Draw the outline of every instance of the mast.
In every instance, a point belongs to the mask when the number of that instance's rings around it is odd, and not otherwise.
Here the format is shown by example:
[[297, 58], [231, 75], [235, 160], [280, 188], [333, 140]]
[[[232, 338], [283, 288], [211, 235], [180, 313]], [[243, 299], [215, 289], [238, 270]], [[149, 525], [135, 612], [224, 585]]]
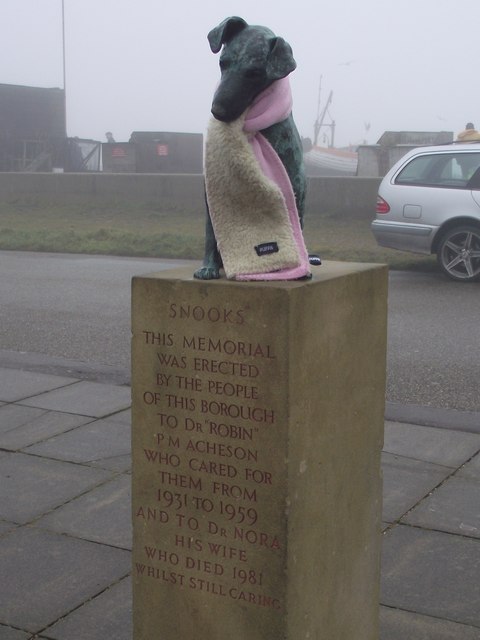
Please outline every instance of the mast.
[[[328, 108], [332, 101], [333, 95], [333, 91], [330, 91], [330, 93], [326, 103], [320, 115], [317, 114], [317, 118], [314, 125], [314, 140], [313, 145], [315, 146], [317, 145], [318, 137], [321, 127], [324, 126], [323, 124]], [[335, 122], [331, 125], [327, 125], [332, 127], [332, 135], [334, 130]], [[320, 107], [320, 89], [319, 91], [319, 96], [318, 111]], [[333, 134], [332, 137], [332, 142], [331, 146], [333, 146]]]

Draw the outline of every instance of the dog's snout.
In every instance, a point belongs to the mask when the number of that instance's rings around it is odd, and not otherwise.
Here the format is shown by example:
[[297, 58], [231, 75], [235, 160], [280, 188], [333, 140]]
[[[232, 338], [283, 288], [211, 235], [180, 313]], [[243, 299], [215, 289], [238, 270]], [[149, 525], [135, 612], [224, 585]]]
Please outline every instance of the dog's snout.
[[225, 122], [229, 120], [227, 110], [223, 105], [213, 103], [211, 110], [212, 115], [218, 120]]
[[216, 91], [212, 101], [211, 112], [217, 120], [228, 123], [237, 119], [246, 109], [252, 101], [252, 90], [236, 77], [229, 76], [224, 75]]

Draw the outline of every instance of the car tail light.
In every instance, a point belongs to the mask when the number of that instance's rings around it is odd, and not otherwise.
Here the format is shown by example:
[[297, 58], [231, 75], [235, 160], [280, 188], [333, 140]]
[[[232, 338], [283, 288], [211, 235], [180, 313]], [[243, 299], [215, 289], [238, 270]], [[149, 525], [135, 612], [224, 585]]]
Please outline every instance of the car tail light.
[[379, 214], [385, 214], [389, 212], [390, 211], [390, 207], [388, 203], [381, 197], [377, 195], [376, 208], [376, 213]]

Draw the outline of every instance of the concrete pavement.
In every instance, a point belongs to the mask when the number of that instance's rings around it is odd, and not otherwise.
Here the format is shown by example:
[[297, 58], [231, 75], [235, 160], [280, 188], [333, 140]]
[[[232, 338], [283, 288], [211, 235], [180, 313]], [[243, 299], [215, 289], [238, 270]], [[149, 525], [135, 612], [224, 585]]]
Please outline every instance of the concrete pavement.
[[[107, 367], [95, 369], [83, 363], [0, 351], [0, 577], [0, 640], [131, 640], [130, 526], [130, 391], [127, 372]], [[384, 488], [381, 640], [480, 640], [480, 414], [445, 411], [388, 404], [383, 457]]]

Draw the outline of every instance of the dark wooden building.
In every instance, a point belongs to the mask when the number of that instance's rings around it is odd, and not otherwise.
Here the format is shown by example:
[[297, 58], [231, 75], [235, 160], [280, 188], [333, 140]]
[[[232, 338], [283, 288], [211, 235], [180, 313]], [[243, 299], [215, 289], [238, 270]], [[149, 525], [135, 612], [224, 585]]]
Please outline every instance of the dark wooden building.
[[66, 140], [65, 127], [65, 103], [64, 90], [57, 88], [42, 88], [18, 85], [0, 84], [0, 171], [48, 171], [55, 167], [63, 167]]
[[169, 132], [142, 132], [134, 131], [128, 143], [106, 143], [102, 144], [103, 170], [107, 172], [167, 173], [174, 174], [201, 174], [203, 170], [203, 135], [195, 133]]

